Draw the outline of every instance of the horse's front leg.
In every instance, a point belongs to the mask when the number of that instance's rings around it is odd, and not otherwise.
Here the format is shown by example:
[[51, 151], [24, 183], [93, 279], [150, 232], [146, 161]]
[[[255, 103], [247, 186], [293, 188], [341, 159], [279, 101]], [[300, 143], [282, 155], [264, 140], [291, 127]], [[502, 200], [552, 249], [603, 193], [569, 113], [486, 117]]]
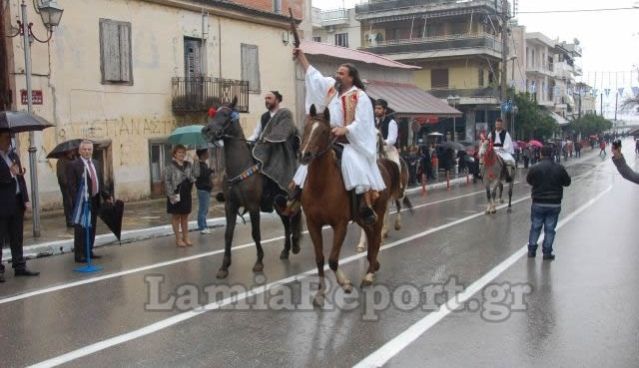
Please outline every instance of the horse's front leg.
[[[400, 199], [395, 200], [395, 201], [397, 213], [396, 212], [394, 228], [397, 231], [401, 230], [401, 212], [402, 208]], [[388, 208], [386, 212], [388, 216], [388, 214], [390, 210], [390, 208]]]
[[364, 228], [360, 227], [360, 239], [357, 245], [356, 250], [359, 253], [366, 251], [367, 247], [367, 239], [366, 234]]
[[258, 273], [263, 271], [263, 261], [264, 253], [261, 244], [260, 219], [260, 215], [259, 208], [254, 208], [256, 209], [251, 209], [250, 214], [251, 223], [252, 231], [252, 237], [255, 243], [257, 252], [257, 259], [252, 271]]
[[218, 271], [216, 277], [219, 279], [225, 279], [228, 275], [228, 269], [231, 264], [231, 249], [234, 233], [235, 226], [236, 224], [237, 206], [232, 204], [228, 197], [225, 206], [226, 227], [225, 232], [225, 248], [223, 262], [221, 267]]
[[499, 203], [502, 204], [504, 203], [503, 196], [503, 182], [501, 181], [500, 180], [498, 184], [499, 194]]
[[379, 250], [381, 246], [381, 229], [382, 225], [378, 220], [374, 225], [367, 227], [366, 232], [368, 239], [368, 248], [367, 257], [369, 262], [369, 266], [367, 272], [362, 281], [361, 287], [364, 287], [372, 285], [374, 281], [374, 274], [379, 270], [380, 266], [378, 260], [378, 256]]
[[319, 278], [319, 288], [317, 293], [313, 299], [313, 305], [317, 307], [323, 307], [325, 300], [325, 293], [326, 289], [325, 280], [324, 263], [323, 244], [321, 224], [316, 224], [307, 218], [307, 227], [314, 247], [316, 264]]
[[291, 247], [291, 221], [289, 217], [279, 214], [279, 216], [283, 224], [285, 232], [285, 241], [284, 248], [280, 254], [280, 258], [281, 260], [285, 260], [289, 259], [289, 254]]
[[509, 187], [508, 196], [509, 196], [508, 201], [508, 207], [507, 212], [510, 213], [512, 212], [512, 196], [514, 183], [512, 181], [509, 183]]
[[337, 283], [341, 286], [345, 293], [352, 293], [352, 283], [338, 267], [341, 248], [346, 236], [348, 222], [345, 221], [333, 226], [334, 235], [333, 238], [333, 244], [329, 258], [329, 266], [336, 276]]
[[496, 212], [496, 207], [497, 195], [498, 183], [492, 190], [491, 209], [490, 213], [493, 214], [497, 213]]
[[290, 220], [291, 228], [292, 236], [291, 234], [292, 242], [292, 250], [293, 254], [297, 254], [301, 251], [300, 244], [302, 233], [302, 212], [298, 211]]
[[485, 188], [486, 192], [487, 200], [487, 206], [485, 212], [485, 214], [490, 214], [491, 212], [492, 199], [492, 195], [491, 191], [490, 182], [488, 182]]

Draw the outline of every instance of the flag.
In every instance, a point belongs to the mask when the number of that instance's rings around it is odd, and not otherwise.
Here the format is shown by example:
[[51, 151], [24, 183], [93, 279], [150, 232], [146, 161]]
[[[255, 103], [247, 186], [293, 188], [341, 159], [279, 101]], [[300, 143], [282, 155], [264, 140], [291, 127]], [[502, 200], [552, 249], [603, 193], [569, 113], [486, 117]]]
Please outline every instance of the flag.
[[619, 96], [623, 96], [624, 88], [622, 87], [620, 88], [618, 88], [618, 90]]
[[632, 89], [634, 97], [639, 97], [639, 87], [632, 87]]
[[75, 206], [73, 210], [72, 217], [72, 222], [74, 225], [78, 225], [86, 229], [91, 228], [91, 212], [89, 204], [89, 199], [86, 176], [86, 170], [85, 170], [81, 181], [76, 194], [75, 201]]

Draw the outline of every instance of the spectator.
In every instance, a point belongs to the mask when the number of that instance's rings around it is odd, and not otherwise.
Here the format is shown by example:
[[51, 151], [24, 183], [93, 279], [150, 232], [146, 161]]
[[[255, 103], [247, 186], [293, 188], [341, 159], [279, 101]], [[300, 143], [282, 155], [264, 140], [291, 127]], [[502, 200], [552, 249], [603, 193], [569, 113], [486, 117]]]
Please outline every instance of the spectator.
[[[191, 193], [193, 184], [196, 180], [193, 174], [192, 166], [186, 159], [186, 148], [182, 145], [176, 145], [172, 151], [172, 162], [167, 167], [165, 171], [165, 190], [167, 197], [167, 213], [172, 214], [172, 225], [176, 240], [177, 247], [182, 247], [194, 245], [189, 241], [188, 228], [188, 216], [191, 212], [192, 202]], [[180, 226], [182, 231], [180, 236]]]
[[209, 234], [210, 232], [207, 225], [207, 218], [210, 202], [212, 187], [213, 189], [212, 181], [213, 169], [212, 171], [207, 163], [209, 156], [209, 149], [200, 149], [196, 151], [197, 159], [193, 168], [193, 173], [196, 180], [195, 184], [197, 189], [198, 203], [198, 218], [197, 216], [198, 229], [201, 234]]
[[602, 152], [604, 159], [606, 156], [606, 143], [604, 139], [601, 139], [599, 145], [600, 149], [599, 156], [602, 156]]
[[581, 152], [582, 146], [581, 142], [577, 141], [574, 145], [575, 153], [576, 158], [580, 158], [581, 156]]
[[555, 163], [551, 160], [552, 151], [550, 147], [546, 146], [541, 149], [542, 161], [530, 169], [527, 175], [527, 181], [532, 187], [531, 227], [529, 235], [528, 250], [528, 257], [534, 258], [536, 254], [538, 240], [543, 226], [545, 235], [542, 248], [544, 260], [552, 260], [556, 257], [553, 253], [553, 245], [558, 217], [561, 210], [561, 203], [563, 196], [563, 187], [568, 187], [571, 183], [571, 179], [563, 166]]
[[621, 152], [621, 141], [613, 142], [612, 150], [613, 156], [612, 160], [622, 177], [634, 183], [639, 184], [639, 173], [632, 170], [627, 164], [624, 157]]

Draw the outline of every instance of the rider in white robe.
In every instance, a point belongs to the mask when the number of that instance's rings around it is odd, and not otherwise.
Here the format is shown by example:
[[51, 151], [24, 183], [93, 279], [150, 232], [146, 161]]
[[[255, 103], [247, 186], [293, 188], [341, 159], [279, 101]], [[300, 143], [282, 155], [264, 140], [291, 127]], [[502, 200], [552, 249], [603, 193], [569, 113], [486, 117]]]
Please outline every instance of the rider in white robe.
[[[488, 135], [488, 140], [492, 139], [493, 141], [495, 151], [504, 161], [506, 165], [509, 172], [509, 176], [513, 179], [516, 166], [516, 162], [513, 155], [514, 153], [514, 147], [511, 136], [508, 132], [503, 129], [503, 122], [499, 117], [495, 124], [495, 130]], [[502, 135], [503, 137], [505, 132], [505, 137], [502, 143]]]
[[[347, 131], [346, 136], [349, 143], [344, 145], [341, 167], [343, 179], [347, 190], [355, 189], [357, 195], [371, 190], [380, 191], [385, 189], [385, 185], [377, 164], [377, 131], [374, 125], [373, 108], [370, 100], [364, 91], [354, 86], [350, 89], [338, 95], [329, 96], [329, 91], [335, 84], [335, 80], [331, 77], [325, 77], [313, 67], [309, 66], [306, 72], [306, 112], [310, 112], [310, 106], [315, 104], [317, 111], [323, 111], [327, 104], [330, 112], [331, 127], [344, 127], [344, 109], [341, 97], [352, 93], [357, 93], [357, 103], [353, 121], [346, 126]], [[295, 184], [303, 188], [307, 173], [307, 165], [300, 165], [294, 179]]]

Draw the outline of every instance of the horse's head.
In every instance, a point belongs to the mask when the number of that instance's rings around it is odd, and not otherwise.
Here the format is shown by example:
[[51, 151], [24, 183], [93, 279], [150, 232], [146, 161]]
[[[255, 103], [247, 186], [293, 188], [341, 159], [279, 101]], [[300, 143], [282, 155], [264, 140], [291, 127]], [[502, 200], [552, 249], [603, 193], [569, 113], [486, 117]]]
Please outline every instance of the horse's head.
[[202, 134], [211, 142], [217, 141], [227, 137], [239, 137], [239, 134], [243, 134], [242, 130], [239, 124], [239, 114], [235, 109], [237, 102], [237, 97], [235, 97], [230, 104], [220, 106], [214, 116], [209, 118], [208, 123], [202, 130]]
[[310, 109], [310, 113], [306, 118], [304, 132], [301, 147], [301, 157], [300, 162], [303, 164], [308, 164], [316, 157], [324, 153], [330, 148], [331, 142], [330, 136], [331, 131], [330, 122], [330, 114], [327, 107], [322, 114], [317, 114], [315, 105], [312, 105]]

